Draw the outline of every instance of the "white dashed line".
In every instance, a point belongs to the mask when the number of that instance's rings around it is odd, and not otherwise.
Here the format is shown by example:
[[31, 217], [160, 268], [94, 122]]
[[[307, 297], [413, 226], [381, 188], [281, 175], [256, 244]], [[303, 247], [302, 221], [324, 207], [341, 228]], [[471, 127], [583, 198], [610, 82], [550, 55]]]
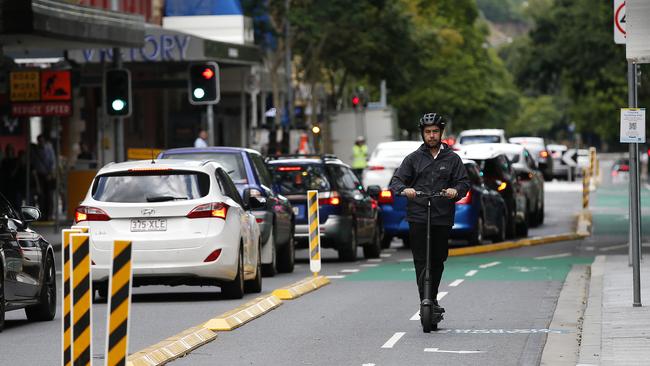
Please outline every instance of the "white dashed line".
[[571, 253], [559, 253], [561, 254], [550, 255], [544, 256], [534, 257], [534, 259], [539, 260], [549, 259], [558, 258], [567, 257], [571, 256]]
[[380, 258], [376, 258], [372, 259], [368, 259], [367, 262], [382, 262], [382, 259]]
[[380, 257], [383, 258], [388, 258], [392, 256], [392, 254], [388, 253], [384, 253], [380, 254]]
[[595, 248], [594, 246], [588, 246], [584, 247], [584, 250], [588, 251], [592, 251], [596, 249]]
[[330, 275], [326, 276], [327, 278], [332, 279], [342, 279], [346, 277], [347, 276], [341, 275]]
[[380, 348], [393, 348], [393, 347], [405, 334], [405, 332], [397, 332]]
[[461, 284], [464, 280], [465, 279], [457, 279], [448, 285], [451, 287], [455, 287]]
[[483, 269], [498, 265], [499, 264], [502, 262], [496, 261], [495, 262], [491, 262], [486, 264], [479, 265], [479, 268]]
[[370, 263], [368, 264], [361, 264], [361, 267], [376, 267], [380, 265], [375, 263]]
[[414, 261], [411, 259], [403, 259], [398, 261], [401, 263], [412, 262]]
[[478, 271], [476, 270], [472, 270], [468, 271], [465, 275], [465, 276], [470, 277], [475, 275]]
[[343, 273], [355, 273], [361, 271], [358, 269], [344, 269], [339, 272]]

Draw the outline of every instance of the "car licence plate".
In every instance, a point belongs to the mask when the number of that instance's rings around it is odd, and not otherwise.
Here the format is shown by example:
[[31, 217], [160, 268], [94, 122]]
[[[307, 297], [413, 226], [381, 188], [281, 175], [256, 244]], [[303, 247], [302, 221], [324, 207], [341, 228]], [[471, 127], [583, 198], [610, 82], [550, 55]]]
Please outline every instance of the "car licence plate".
[[132, 219], [131, 222], [131, 228], [130, 226], [132, 232], [138, 232], [159, 231], [167, 231], [167, 219]]

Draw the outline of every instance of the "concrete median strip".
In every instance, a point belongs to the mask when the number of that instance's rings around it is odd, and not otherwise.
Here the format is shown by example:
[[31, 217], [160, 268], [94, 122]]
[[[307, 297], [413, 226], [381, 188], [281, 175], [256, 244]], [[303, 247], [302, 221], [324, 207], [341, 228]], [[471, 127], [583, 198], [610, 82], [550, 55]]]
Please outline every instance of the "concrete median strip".
[[217, 334], [214, 332], [201, 326], [196, 326], [164, 340], [154, 345], [132, 354], [127, 359], [127, 366], [155, 366], [165, 364], [175, 359], [183, 356], [195, 349], [217, 338]]
[[235, 329], [248, 322], [276, 308], [282, 304], [282, 300], [273, 295], [267, 295], [259, 297], [232, 310], [218, 316], [206, 322], [203, 327], [212, 331], [229, 331]]
[[273, 295], [277, 296], [280, 300], [291, 300], [299, 297], [305, 294], [315, 290], [321, 287], [330, 283], [330, 281], [327, 277], [321, 276], [316, 276], [314, 277], [309, 277], [286, 287], [277, 289], [273, 291]]

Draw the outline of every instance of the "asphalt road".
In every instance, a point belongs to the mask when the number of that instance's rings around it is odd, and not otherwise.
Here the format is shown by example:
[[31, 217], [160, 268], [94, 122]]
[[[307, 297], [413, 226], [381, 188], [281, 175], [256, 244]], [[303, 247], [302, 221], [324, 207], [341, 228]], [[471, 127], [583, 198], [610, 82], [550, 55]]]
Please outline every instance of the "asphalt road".
[[[379, 261], [363, 261], [361, 251], [355, 263], [338, 263], [335, 251], [324, 250], [323, 274], [333, 276], [330, 285], [292, 301], [285, 301], [282, 306], [232, 332], [219, 332], [216, 340], [173, 362], [180, 365], [277, 365], [420, 365], [424, 364], [483, 365], [523, 365], [538, 364], [547, 334], [556, 330], [548, 329], [564, 279], [573, 264], [590, 263], [595, 255], [626, 253], [626, 221], [617, 221], [627, 206], [625, 186], [613, 186], [605, 180], [592, 202], [596, 226], [594, 236], [580, 241], [566, 242], [449, 259], [440, 291], [446, 293], [440, 303], [448, 310], [438, 332], [424, 335], [418, 320], [411, 320], [419, 308], [410, 251], [401, 249], [401, 241], [395, 240]], [[242, 300], [222, 300], [216, 287], [135, 287], [132, 306], [129, 351], [135, 352], [234, 308], [258, 295], [248, 295]], [[56, 320], [50, 322], [28, 323], [22, 310], [7, 313], [6, 329], [0, 336], [0, 364], [54, 365], [60, 362], [61, 323], [59, 307]], [[581, 185], [559, 182], [547, 184], [545, 225], [529, 230], [532, 236], [571, 232], [581, 200]], [[299, 250], [296, 272], [263, 279], [263, 294], [310, 276], [306, 250]], [[106, 304], [94, 304], [93, 309], [93, 356], [96, 364], [103, 363], [106, 326]], [[643, 197], [644, 214], [650, 216], [647, 188]], [[644, 242], [650, 241], [645, 233]]]

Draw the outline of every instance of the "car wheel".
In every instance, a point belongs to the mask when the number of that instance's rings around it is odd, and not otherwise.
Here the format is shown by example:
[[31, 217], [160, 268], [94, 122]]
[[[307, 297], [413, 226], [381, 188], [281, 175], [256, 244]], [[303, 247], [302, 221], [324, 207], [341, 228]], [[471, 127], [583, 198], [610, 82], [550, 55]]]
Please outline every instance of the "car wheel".
[[483, 219], [480, 215], [477, 220], [476, 226], [476, 230], [472, 233], [468, 241], [470, 245], [479, 245], [482, 243], [483, 237]]
[[48, 253], [44, 270], [44, 276], [39, 297], [39, 304], [26, 307], [25, 312], [29, 321], [48, 321], [54, 319], [56, 312], [56, 298], [57, 294], [56, 287], [56, 278], [54, 260], [51, 254]]
[[273, 229], [272, 229], [268, 240], [266, 245], [271, 245], [271, 252], [272, 252], [271, 256], [272, 258], [270, 263], [262, 264], [262, 275], [266, 277], [274, 277], [277, 273], [277, 252], [276, 243], [274, 237]]
[[2, 267], [0, 267], [0, 331], [1, 333], [4, 327], [5, 315], [5, 308], [4, 287], [4, 272]]
[[358, 242], [356, 230], [354, 227], [351, 232], [350, 238], [350, 242], [343, 248], [339, 248], [338, 253], [339, 259], [342, 261], [355, 261], [357, 256], [357, 249], [358, 245], [357, 240]]
[[250, 293], [258, 293], [262, 291], [262, 275], [261, 252], [261, 242], [258, 246], [258, 252], [256, 269], [256, 273], [254, 279], [245, 281], [245, 292]]
[[226, 298], [233, 299], [241, 299], [244, 294], [244, 284], [243, 261], [243, 250], [240, 246], [238, 262], [237, 273], [236, 277], [230, 282], [225, 283], [221, 288], [223, 294]]
[[520, 223], [518, 223], [516, 228], [517, 234], [518, 236], [525, 237], [528, 235], [528, 227], [527, 220], [525, 220]]
[[380, 235], [379, 230], [377, 226], [374, 231], [373, 240], [372, 238], [371, 242], [363, 247], [364, 256], [366, 259], [375, 258], [380, 258], [381, 248]]
[[294, 271], [295, 261], [295, 242], [294, 235], [295, 234], [291, 233], [289, 241], [281, 248], [279, 250], [279, 256], [277, 266], [278, 271], [282, 273], [291, 273]]

